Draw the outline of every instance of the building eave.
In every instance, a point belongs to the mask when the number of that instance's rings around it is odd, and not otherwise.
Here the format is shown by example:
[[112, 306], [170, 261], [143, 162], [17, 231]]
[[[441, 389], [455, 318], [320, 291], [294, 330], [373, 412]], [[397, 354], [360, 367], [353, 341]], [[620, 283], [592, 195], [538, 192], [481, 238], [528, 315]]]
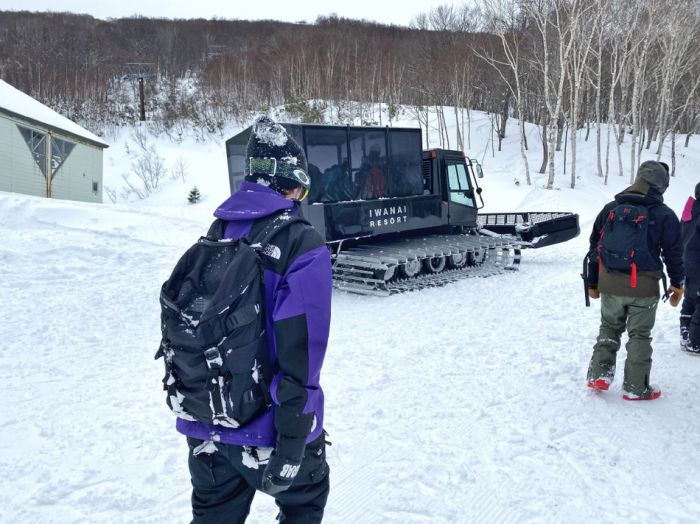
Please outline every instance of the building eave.
[[109, 147], [109, 145], [103, 142], [99, 142], [66, 130], [28, 117], [19, 113], [14, 112], [0, 106], [0, 114], [7, 116], [15, 120], [26, 123], [35, 127], [41, 128], [51, 132], [59, 134], [63, 136], [68, 137], [77, 142], [97, 147], [104, 149]]

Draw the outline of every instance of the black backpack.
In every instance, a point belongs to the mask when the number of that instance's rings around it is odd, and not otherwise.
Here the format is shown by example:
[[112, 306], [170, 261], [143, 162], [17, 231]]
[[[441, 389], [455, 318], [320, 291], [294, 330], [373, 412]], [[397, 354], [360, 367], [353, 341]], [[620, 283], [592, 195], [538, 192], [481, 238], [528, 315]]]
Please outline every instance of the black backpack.
[[[211, 226], [208, 233], [187, 250], [177, 263], [170, 277], [162, 286], [160, 295], [162, 340], [155, 358], [163, 357], [165, 365], [164, 389], [167, 393], [167, 404], [179, 418], [233, 428], [243, 425], [271, 406], [269, 384], [274, 372], [270, 363], [265, 331], [264, 270], [259, 254], [264, 252], [273, 236], [295, 222], [309, 223], [302, 219], [283, 212], [271, 220], [265, 219], [255, 224], [248, 238], [223, 239], [226, 222], [218, 219]], [[253, 245], [249, 239], [262, 239]]]
[[600, 233], [600, 237], [596, 249], [599, 261], [608, 271], [618, 271], [630, 273], [630, 286], [635, 289], [637, 282], [637, 271], [649, 271], [661, 269], [654, 257], [648, 244], [648, 229], [651, 219], [648, 206], [637, 204], [619, 203], [609, 214]]

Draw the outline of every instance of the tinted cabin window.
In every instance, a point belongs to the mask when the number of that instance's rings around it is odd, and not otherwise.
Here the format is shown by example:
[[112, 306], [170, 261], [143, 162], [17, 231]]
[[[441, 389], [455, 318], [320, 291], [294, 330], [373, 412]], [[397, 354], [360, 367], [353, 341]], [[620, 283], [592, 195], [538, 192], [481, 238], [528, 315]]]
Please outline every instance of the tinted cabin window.
[[450, 201], [472, 207], [475, 207], [466, 166], [462, 163], [448, 163], [447, 166], [448, 179], [450, 192]]
[[348, 158], [347, 134], [345, 129], [306, 128], [305, 132], [307, 160], [311, 186], [309, 197], [310, 203], [323, 202], [333, 202], [351, 200], [355, 199], [355, 193], [350, 176]]
[[303, 135], [302, 126], [295, 124], [282, 124], [289, 136], [291, 136], [299, 145], [303, 144]]
[[398, 130], [389, 130], [389, 137], [391, 157], [390, 168], [390, 179], [389, 196], [397, 197], [421, 195], [425, 192], [429, 193], [429, 187], [425, 187], [422, 172], [421, 135], [415, 132]]
[[229, 140], [227, 144], [227, 153], [229, 165], [229, 174], [233, 183], [231, 188], [234, 192], [238, 189], [244, 177], [244, 171], [245, 165], [247, 144], [250, 133], [250, 129]]
[[375, 199], [389, 196], [389, 183], [387, 169], [386, 135], [384, 130], [369, 132], [365, 130], [356, 130], [350, 129], [350, 143], [352, 166], [351, 166], [353, 186], [356, 199]]

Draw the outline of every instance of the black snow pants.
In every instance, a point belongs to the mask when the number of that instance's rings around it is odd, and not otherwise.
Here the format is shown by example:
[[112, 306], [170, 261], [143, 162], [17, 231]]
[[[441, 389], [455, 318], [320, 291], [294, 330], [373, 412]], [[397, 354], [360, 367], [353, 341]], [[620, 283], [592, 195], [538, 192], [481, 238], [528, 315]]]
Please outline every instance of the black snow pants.
[[680, 326], [682, 339], [686, 341], [689, 348], [695, 349], [696, 351], [700, 351], [700, 280], [689, 280], [686, 281], [686, 287], [681, 310]]
[[[192, 499], [193, 524], [241, 524], [245, 522], [255, 493], [261, 486], [263, 472], [271, 449], [212, 443], [187, 437], [189, 448], [189, 467], [193, 486]], [[329, 491], [329, 468], [326, 461], [324, 434], [307, 445], [301, 467], [293, 485], [287, 490], [276, 495], [275, 500], [280, 510], [277, 517], [280, 522], [288, 524], [313, 524], [321, 522]]]

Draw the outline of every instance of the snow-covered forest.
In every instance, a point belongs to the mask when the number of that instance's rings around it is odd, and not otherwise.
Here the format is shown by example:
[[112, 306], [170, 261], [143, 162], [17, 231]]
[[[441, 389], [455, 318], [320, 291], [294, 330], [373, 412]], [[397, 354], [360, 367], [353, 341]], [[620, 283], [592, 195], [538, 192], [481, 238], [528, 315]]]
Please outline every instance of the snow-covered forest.
[[[584, 381], [599, 322], [598, 302], [585, 309], [579, 272], [592, 222], [601, 207], [628, 184], [627, 177], [611, 176], [606, 187], [595, 174], [595, 143], [582, 141], [577, 189], [570, 189], [563, 176], [555, 179], [555, 190], [546, 190], [547, 175], [534, 173], [532, 187], [513, 177], [521, 161], [516, 120], [510, 119], [501, 152], [491, 151], [491, 115], [473, 112], [472, 152], [484, 162], [483, 194], [488, 211], [572, 211], [580, 214], [582, 235], [563, 244], [524, 253], [519, 272], [463, 280], [443, 287], [381, 298], [334, 292], [330, 343], [321, 379], [326, 397], [326, 426], [333, 444], [328, 449], [332, 485], [324, 522], [331, 524], [380, 524], [393, 523], [476, 524], [585, 522], [694, 523], [700, 519], [697, 428], [700, 360], [679, 350], [678, 310], [661, 304], [653, 334], [654, 360], [651, 379], [664, 393], [654, 403], [628, 403], [621, 399], [621, 376], [604, 395], [588, 391]], [[0, 324], [0, 392], [4, 406], [0, 423], [0, 521], [18, 523], [186, 523], [191, 513], [186, 445], [164, 400], [162, 363], [152, 359], [160, 339], [158, 292], [180, 254], [209, 227], [213, 211], [229, 193], [224, 140], [198, 141], [191, 136], [178, 143], [149, 135], [148, 142], [171, 168], [181, 158], [186, 170], [164, 178], [155, 192], [144, 198], [118, 196], [118, 203], [88, 204], [1, 193], [0, 203], [0, 303], [7, 306], [7, 321]], [[664, 198], [678, 214], [698, 181], [694, 168], [700, 161], [700, 151], [693, 140], [679, 152], [677, 173]], [[140, 147], [127, 129], [106, 149], [105, 184], [116, 187], [134, 162], [127, 150]], [[276, 511], [271, 497], [257, 496], [249, 523], [270, 523]], [[537, 125], [525, 124], [532, 162], [541, 155]], [[201, 199], [194, 205], [186, 199], [193, 185], [200, 189]], [[655, 158], [652, 149], [642, 151], [642, 159]], [[431, 141], [438, 141], [439, 130], [431, 127]], [[455, 133], [455, 121], [448, 121], [448, 131]], [[397, 125], [410, 126], [410, 116]]]
[[[213, 211], [230, 193], [224, 142], [264, 111], [279, 120], [422, 127], [424, 147], [460, 148], [483, 164], [484, 211], [566, 211], [580, 214], [581, 236], [562, 244], [524, 252], [520, 270], [486, 278], [469, 278], [442, 287], [378, 298], [334, 290], [330, 341], [321, 379], [325, 394], [331, 489], [324, 520], [327, 524], [655, 523], [691, 524], [700, 521], [699, 359], [679, 350], [679, 310], [660, 304], [653, 333], [654, 359], [651, 378], [664, 392], [657, 402], [623, 402], [620, 372], [606, 394], [586, 389], [586, 371], [599, 326], [599, 304], [585, 308], [580, 271], [593, 221], [602, 206], [627, 186], [639, 161], [661, 158], [675, 170], [664, 200], [678, 215], [698, 182], [700, 107], [700, 16], [696, 0], [486, 0], [423, 13], [409, 29], [325, 16], [311, 24], [214, 20], [96, 19], [86, 15], [0, 11], [0, 77], [105, 138], [103, 205], [64, 201], [0, 192], [0, 304], [4, 305], [0, 358], [0, 523], [185, 523], [191, 516], [187, 447], [164, 400], [162, 362], [152, 360], [160, 339], [158, 294], [177, 259], [209, 226]], [[271, 522], [277, 512], [272, 498], [258, 494], [251, 509], [250, 524]], [[145, 76], [145, 122], [139, 122], [138, 74]]]
[[[632, 177], [643, 150], [653, 148], [658, 157], [666, 143], [672, 144], [669, 161], [675, 171], [675, 153], [698, 131], [700, 104], [700, 47], [700, 13], [695, 0], [482, 0], [461, 5], [446, 5], [417, 16], [410, 29], [328, 16], [309, 24], [215, 20], [175, 20], [140, 18], [99, 20], [86, 15], [59, 13], [1, 12], [0, 17], [0, 77], [96, 132], [113, 137], [120, 127], [139, 120], [138, 77], [145, 78], [145, 115], [155, 131], [180, 139], [184, 134], [217, 135], [231, 122], [247, 123], [258, 112], [282, 106], [291, 120], [393, 124], [400, 107], [409, 107], [416, 124], [439, 129], [434, 145], [464, 149], [471, 147], [470, 110], [490, 112], [499, 149], [509, 117], [541, 126], [542, 157], [528, 163], [525, 151], [531, 146], [520, 126], [522, 173], [527, 184], [533, 172], [548, 173], [547, 188], [553, 188], [556, 154], [567, 154], [569, 185], [575, 187], [579, 136], [573, 129], [586, 129], [584, 139], [596, 141], [596, 172], [604, 181], [612, 173]], [[453, 134], [447, 132], [445, 107], [460, 121]], [[677, 144], [678, 133], [686, 136]]]

